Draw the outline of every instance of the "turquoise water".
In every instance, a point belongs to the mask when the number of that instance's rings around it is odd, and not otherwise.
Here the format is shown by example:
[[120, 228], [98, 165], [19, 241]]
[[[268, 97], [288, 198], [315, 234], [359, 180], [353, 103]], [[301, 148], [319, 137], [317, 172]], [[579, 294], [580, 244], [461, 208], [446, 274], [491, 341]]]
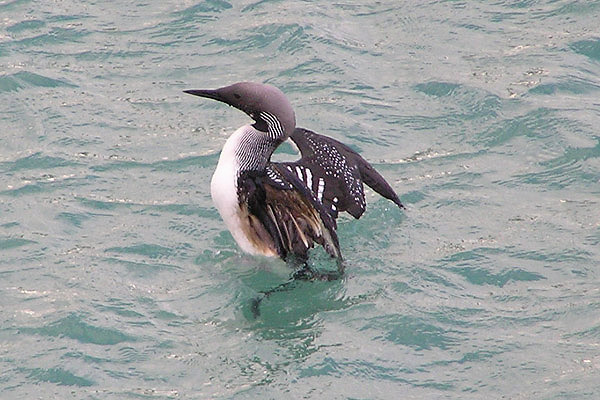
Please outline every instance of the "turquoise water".
[[[464, 399], [597, 399], [600, 395], [600, 1], [371, 2], [246, 1], [42, 2], [18, 0], [0, 2], [0, 398], [155, 399], [195, 398]], [[263, 302], [261, 318], [252, 319], [247, 304], [257, 293], [286, 281], [289, 272], [281, 262], [241, 254], [210, 203], [209, 181], [226, 136], [249, 119], [229, 107], [181, 94], [184, 89], [217, 87], [241, 80], [267, 81], [283, 89], [295, 106], [298, 125], [327, 134], [356, 148], [389, 180], [407, 206], [406, 212], [368, 191], [368, 210], [360, 220], [340, 218], [339, 233], [348, 273], [338, 282], [307, 282]]]

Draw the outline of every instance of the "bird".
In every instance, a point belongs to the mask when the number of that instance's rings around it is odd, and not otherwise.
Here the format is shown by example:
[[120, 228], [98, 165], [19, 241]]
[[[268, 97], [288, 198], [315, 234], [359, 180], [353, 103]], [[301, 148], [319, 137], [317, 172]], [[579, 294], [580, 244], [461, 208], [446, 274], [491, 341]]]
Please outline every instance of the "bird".
[[[215, 206], [239, 247], [246, 253], [280, 258], [284, 260], [293, 259], [305, 264], [310, 250], [317, 244], [322, 246], [329, 255], [341, 263], [343, 259], [336, 230], [338, 214], [345, 211], [358, 220], [364, 212], [366, 205], [363, 183], [401, 208], [405, 208], [396, 193], [385, 179], [359, 154], [336, 139], [296, 126], [295, 114], [291, 104], [283, 92], [273, 85], [254, 82], [239, 82], [216, 89], [201, 89], [183, 90], [188, 94], [219, 101], [242, 111], [252, 119], [254, 123], [241, 126], [230, 135], [222, 149], [216, 169], [211, 180], [211, 196]], [[290, 138], [300, 151], [300, 159], [292, 162], [272, 162], [271, 157], [276, 148]]]

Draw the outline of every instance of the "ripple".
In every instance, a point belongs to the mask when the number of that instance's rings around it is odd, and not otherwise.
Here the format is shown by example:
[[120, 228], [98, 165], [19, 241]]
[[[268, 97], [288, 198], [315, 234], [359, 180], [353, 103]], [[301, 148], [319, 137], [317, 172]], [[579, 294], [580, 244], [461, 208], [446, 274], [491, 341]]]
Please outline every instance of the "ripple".
[[143, 319], [144, 315], [132, 309], [136, 305], [132, 302], [128, 302], [117, 299], [110, 299], [106, 302], [109, 304], [99, 304], [96, 306], [99, 310], [111, 312], [124, 317]]
[[215, 219], [219, 218], [212, 207], [203, 207], [193, 204], [158, 204], [154, 205], [146, 205], [138, 211], [135, 211], [140, 214], [149, 214], [158, 212], [171, 213], [184, 216], [198, 216], [204, 218]]
[[6, 75], [0, 76], [0, 93], [5, 92], [13, 92], [24, 88], [33, 87], [46, 87], [50, 88], [63, 87], [75, 87], [77, 86], [63, 80], [50, 78], [39, 74], [25, 71], [20, 71], [15, 73]]
[[375, 331], [372, 338], [375, 340], [384, 340], [389, 341], [395, 344], [407, 346], [416, 350], [433, 349], [431, 348], [447, 349], [457, 344], [458, 340], [448, 334], [448, 330], [425, 322], [418, 318], [410, 316], [394, 314], [369, 318], [366, 325], [361, 328], [360, 331]]
[[29, 369], [25, 368], [21, 368], [20, 371], [27, 374], [29, 379], [39, 382], [45, 382], [54, 383], [60, 385], [74, 386], [85, 387], [95, 385], [94, 381], [78, 376], [62, 368], [35, 368]]
[[112, 247], [105, 250], [107, 252], [126, 254], [142, 255], [151, 259], [157, 259], [170, 258], [177, 254], [177, 252], [175, 249], [169, 248], [163, 246], [152, 244], [139, 244], [123, 247]]
[[562, 155], [553, 159], [543, 162], [542, 165], [552, 168], [570, 164], [574, 161], [585, 161], [591, 158], [600, 158], [600, 136], [598, 136], [595, 138], [597, 142], [595, 146], [591, 147], [575, 147], [567, 148]]
[[13, 161], [0, 162], [0, 172], [15, 172], [19, 171], [40, 169], [45, 170], [62, 167], [78, 166], [80, 163], [73, 162], [60, 157], [48, 156], [40, 152], [35, 153], [30, 155]]
[[584, 168], [584, 164], [586, 160], [600, 157], [600, 139], [598, 139], [598, 143], [595, 147], [577, 148], [569, 148], [565, 150], [563, 155], [540, 163], [540, 166], [545, 168], [541, 171], [515, 175], [508, 184], [515, 185], [519, 183], [543, 185], [549, 188], [562, 189], [576, 184], [580, 185], [586, 182], [592, 185], [598, 182], [598, 176], [595, 171], [587, 172]]
[[593, 81], [572, 76], [568, 76], [553, 83], [548, 83], [540, 84], [528, 90], [528, 93], [532, 94], [551, 95], [562, 93], [570, 94], [574, 95], [592, 93], [600, 90], [600, 86]]
[[526, 250], [517, 251], [512, 254], [515, 258], [537, 261], [556, 263], [567, 262], [567, 263], [580, 262], [584, 262], [590, 258], [591, 254], [588, 252], [572, 249], [558, 252], [550, 250], [532, 250], [524, 251]]
[[118, 353], [119, 359], [121, 363], [129, 363], [139, 361], [147, 360], [149, 357], [149, 355], [142, 352], [138, 349], [134, 348], [130, 346], [125, 346], [118, 349]]
[[179, 15], [187, 17], [191, 21], [197, 21], [197, 17], [202, 17], [206, 13], [219, 13], [232, 8], [232, 6], [229, 2], [221, 0], [208, 0], [201, 3], [188, 7], [183, 10], [174, 12], [173, 15]]
[[292, 53], [296, 50], [302, 48], [301, 43], [305, 37], [303, 28], [297, 24], [265, 24], [257, 27], [244, 30], [240, 38], [233, 39], [219, 38], [213, 38], [206, 44], [214, 46], [226, 48], [231, 52], [236, 51], [246, 51], [267, 48], [276, 45], [276, 50], [271, 53], [269, 58], [275, 57], [278, 52], [285, 52], [289, 51]]
[[90, 166], [90, 169], [95, 172], [99, 172], [117, 170], [126, 170], [140, 168], [146, 168], [155, 171], [180, 172], [186, 172], [191, 167], [210, 167], [214, 166], [217, 155], [212, 154], [207, 156], [195, 156], [183, 157], [173, 160], [162, 160], [149, 163], [134, 161], [120, 161], [108, 163], [101, 165]]
[[26, 38], [11, 41], [0, 44], [0, 52], [3, 48], [7, 48], [21, 50], [28, 48], [45, 48], [60, 44], [81, 42], [84, 37], [91, 34], [91, 32], [68, 28], [52, 28], [49, 32]]
[[458, 109], [452, 112], [453, 118], [459, 118], [460, 120], [471, 119], [490, 119], [497, 116], [503, 104], [498, 96], [492, 94], [480, 89], [450, 82], [431, 81], [424, 83], [418, 84], [414, 86], [415, 90], [430, 96], [441, 98], [448, 98], [452, 105], [455, 105]]
[[600, 339], [600, 325], [599, 325], [592, 326], [594, 327], [563, 335], [566, 339], [573, 338], [591, 338], [596, 340]]
[[113, 345], [124, 342], [133, 342], [138, 339], [123, 333], [116, 329], [99, 327], [84, 322], [81, 317], [75, 314], [72, 314], [62, 319], [39, 328], [34, 328], [24, 327], [19, 329], [22, 333], [33, 334], [56, 337], [67, 337], [78, 341], [82, 343], [87, 343], [101, 345]]
[[18, 197], [22, 197], [44, 193], [49, 193], [67, 188], [74, 188], [88, 185], [90, 177], [85, 177], [77, 178], [70, 175], [56, 177], [52, 175], [44, 175], [40, 177], [30, 178], [23, 179], [24, 183], [18, 187], [14, 188], [10, 186], [8, 190], [0, 191], [0, 195], [18, 198]]
[[156, 52], [151, 51], [147, 50], [143, 51], [140, 50], [116, 51], [108, 49], [105, 51], [86, 51], [70, 54], [76, 59], [82, 61], [105, 61], [112, 59], [119, 59], [140, 58], [156, 54]]
[[198, 228], [197, 224], [193, 223], [173, 223], [173, 222], [169, 224], [169, 230], [188, 236], [198, 239], [200, 239], [204, 233], [204, 231]]
[[474, 139], [474, 144], [482, 144], [488, 147], [495, 147], [503, 145], [517, 137], [523, 136], [538, 139], [548, 137], [554, 134], [556, 130], [565, 126], [570, 126], [577, 127], [576, 122], [564, 118], [556, 117], [557, 111], [552, 109], [544, 108], [537, 108], [526, 113], [526, 114], [508, 119], [503, 119], [496, 122], [489, 128], [477, 135]]
[[331, 357], [324, 357], [321, 361], [303, 369], [300, 373], [300, 377], [304, 378], [307, 377], [319, 376], [340, 377], [348, 375], [361, 379], [370, 378], [370, 379], [408, 383], [409, 381], [399, 376], [403, 371], [395, 366], [388, 367], [375, 363], [360, 359], [349, 359], [337, 360]]
[[0, 250], [4, 250], [16, 248], [24, 246], [31, 244], [37, 243], [37, 242], [30, 240], [19, 238], [0, 238]]
[[81, 228], [83, 223], [93, 217], [93, 215], [89, 213], [78, 213], [66, 212], [62, 212], [56, 215], [56, 219], [64, 221], [69, 224], [77, 228]]
[[570, 45], [571, 49], [577, 53], [584, 55], [596, 61], [600, 61], [600, 39], [593, 39], [589, 40], [584, 40], [575, 42]]
[[499, 287], [503, 287], [510, 282], [529, 281], [536, 281], [546, 279], [545, 277], [537, 273], [531, 272], [515, 267], [496, 273], [491, 272], [487, 268], [477, 267], [466, 267], [462, 268], [454, 267], [449, 269], [462, 276], [470, 283], [477, 285], [491, 285]]
[[568, 20], [583, 15], [595, 15], [600, 7], [600, 5], [596, 2], [566, 1], [568, 2], [549, 2], [547, 6], [536, 10], [531, 15], [536, 19], [545, 19], [559, 17], [564, 18], [570, 14], [571, 18], [565, 18]]
[[46, 24], [43, 20], [32, 19], [30, 20], [22, 21], [9, 26], [6, 28], [7, 32], [14, 33], [20, 33], [27, 30], [34, 30], [45, 26]]

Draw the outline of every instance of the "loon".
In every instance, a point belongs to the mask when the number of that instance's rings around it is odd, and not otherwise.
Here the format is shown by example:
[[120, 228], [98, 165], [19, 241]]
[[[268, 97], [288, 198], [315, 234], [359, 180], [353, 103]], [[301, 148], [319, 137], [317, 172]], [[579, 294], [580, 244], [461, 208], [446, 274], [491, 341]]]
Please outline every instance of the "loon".
[[[405, 208], [396, 193], [380, 174], [357, 153], [339, 141], [296, 126], [294, 109], [282, 91], [272, 85], [250, 82], [240, 82], [217, 89], [185, 90], [185, 93], [223, 102], [246, 113], [255, 122], [238, 128], [226, 141], [211, 181], [211, 197], [223, 220], [240, 248], [245, 252], [252, 254], [279, 257], [285, 260], [292, 258], [305, 262], [308, 258], [308, 252], [316, 243], [322, 246], [328, 254], [341, 262], [342, 258], [336, 230], [336, 220], [340, 212], [347, 212], [357, 219], [364, 213], [366, 205], [363, 183], [401, 208]], [[272, 162], [270, 158], [276, 148], [289, 138], [294, 142], [300, 151], [301, 158], [294, 162]]]

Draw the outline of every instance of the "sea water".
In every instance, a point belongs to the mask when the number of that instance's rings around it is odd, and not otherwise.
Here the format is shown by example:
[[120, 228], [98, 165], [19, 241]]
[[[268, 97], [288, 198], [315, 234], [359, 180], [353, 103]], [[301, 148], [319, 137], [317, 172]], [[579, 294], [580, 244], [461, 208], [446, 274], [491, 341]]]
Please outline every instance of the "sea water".
[[[0, 3], [0, 399], [272, 399], [285, 398], [346, 399], [547, 399], [600, 398], [600, 1], [239, 1], [8, 1]], [[210, 179], [226, 136], [250, 119], [243, 113], [216, 102], [185, 95], [183, 89], [215, 88], [246, 79], [280, 86], [295, 107], [298, 125], [340, 140], [361, 153], [391, 183], [408, 209], [402, 210], [368, 189], [368, 209], [360, 220], [341, 215], [338, 231], [346, 266], [345, 278], [331, 282], [300, 282], [263, 300], [258, 319], [247, 310], [255, 296], [288, 280], [290, 269], [282, 262], [241, 253], [209, 200]], [[276, 157], [294, 158], [293, 147], [285, 145]]]

